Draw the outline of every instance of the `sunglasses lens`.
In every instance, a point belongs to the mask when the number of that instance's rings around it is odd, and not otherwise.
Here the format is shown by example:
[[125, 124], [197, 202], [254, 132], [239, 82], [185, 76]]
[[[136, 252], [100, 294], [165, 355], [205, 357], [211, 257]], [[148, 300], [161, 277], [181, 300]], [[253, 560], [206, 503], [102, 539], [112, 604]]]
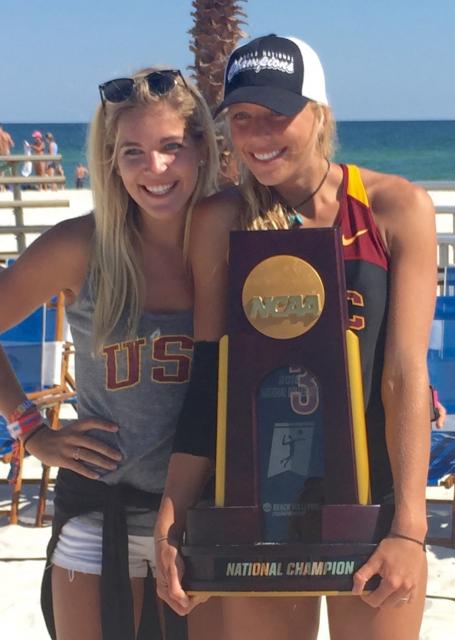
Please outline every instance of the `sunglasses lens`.
[[116, 103], [121, 102], [129, 98], [133, 90], [134, 84], [133, 80], [129, 78], [123, 78], [110, 81], [106, 83], [102, 86], [103, 93], [105, 98], [108, 102]]
[[167, 93], [174, 88], [176, 81], [175, 74], [169, 72], [165, 73], [155, 72], [147, 76], [147, 80], [150, 91], [157, 94], [162, 95]]
[[[131, 78], [121, 78], [109, 81], [99, 86], [102, 102], [119, 103], [129, 99], [135, 89], [135, 80]], [[184, 85], [185, 83], [179, 71], [166, 70], [165, 71], [153, 72], [141, 79], [147, 82], [150, 92], [159, 95], [164, 95], [173, 89], [177, 81], [177, 77], [181, 77]]]

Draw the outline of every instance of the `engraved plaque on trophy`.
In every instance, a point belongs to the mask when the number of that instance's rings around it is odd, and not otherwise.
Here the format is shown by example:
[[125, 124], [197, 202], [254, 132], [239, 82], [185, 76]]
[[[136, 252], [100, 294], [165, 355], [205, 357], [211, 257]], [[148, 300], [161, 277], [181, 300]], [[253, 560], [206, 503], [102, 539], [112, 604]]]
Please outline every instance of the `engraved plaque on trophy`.
[[228, 335], [221, 340], [220, 349], [215, 506], [191, 509], [188, 514], [185, 543], [182, 550], [185, 560], [185, 586], [191, 591], [231, 594], [260, 592], [272, 594], [283, 590], [299, 593], [342, 593], [351, 590], [353, 573], [365, 562], [386, 530], [389, 514], [378, 506], [369, 504], [369, 475], [358, 338], [348, 329], [344, 268], [338, 228], [231, 233], [230, 253]]

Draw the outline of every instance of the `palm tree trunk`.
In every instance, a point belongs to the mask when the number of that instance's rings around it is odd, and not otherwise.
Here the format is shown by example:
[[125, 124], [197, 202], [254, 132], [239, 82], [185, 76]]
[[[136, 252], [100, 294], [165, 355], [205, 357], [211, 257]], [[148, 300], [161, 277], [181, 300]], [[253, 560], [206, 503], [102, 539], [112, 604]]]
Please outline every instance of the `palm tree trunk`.
[[[194, 25], [189, 31], [191, 36], [190, 49], [194, 54], [194, 64], [189, 67], [198, 88], [206, 100], [212, 111], [222, 101], [224, 78], [224, 70], [229, 55], [236, 46], [239, 40], [247, 35], [241, 30], [241, 25], [245, 23], [246, 13], [240, 8], [240, 3], [248, 0], [192, 0], [193, 10], [191, 14], [194, 20]], [[223, 122], [218, 122], [217, 127], [217, 135], [220, 153], [220, 172], [219, 181], [222, 186], [236, 181], [237, 171], [230, 147], [224, 132]]]
[[223, 88], [224, 70], [227, 59], [239, 40], [246, 35], [241, 28], [246, 14], [240, 7], [240, 3], [247, 0], [193, 0], [192, 5], [194, 9], [191, 14], [194, 20], [194, 25], [189, 32], [192, 37], [190, 44], [190, 49], [194, 54], [195, 58], [194, 65], [189, 67], [193, 72], [193, 76], [199, 89], [212, 110], [221, 100]]

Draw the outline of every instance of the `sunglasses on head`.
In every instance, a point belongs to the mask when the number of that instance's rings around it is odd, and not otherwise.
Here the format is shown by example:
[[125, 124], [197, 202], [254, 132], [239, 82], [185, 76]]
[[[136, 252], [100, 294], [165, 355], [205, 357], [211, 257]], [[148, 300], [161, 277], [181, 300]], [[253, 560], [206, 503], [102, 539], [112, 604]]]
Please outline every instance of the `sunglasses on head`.
[[159, 71], [154, 71], [145, 76], [138, 78], [121, 78], [108, 81], [99, 85], [99, 90], [102, 104], [104, 109], [107, 102], [116, 103], [120, 103], [129, 99], [135, 90], [136, 85], [142, 82], [146, 82], [150, 92], [159, 95], [165, 95], [172, 90], [180, 79], [185, 87], [187, 86], [182, 74], [179, 70], [161, 70]]

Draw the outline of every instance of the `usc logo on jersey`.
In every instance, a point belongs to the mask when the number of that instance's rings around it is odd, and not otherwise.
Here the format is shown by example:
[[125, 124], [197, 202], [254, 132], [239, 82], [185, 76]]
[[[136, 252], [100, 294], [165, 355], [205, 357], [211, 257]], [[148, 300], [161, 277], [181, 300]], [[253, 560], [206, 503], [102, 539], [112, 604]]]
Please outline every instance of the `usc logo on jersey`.
[[153, 339], [149, 346], [145, 337], [141, 337], [133, 340], [116, 343], [104, 347], [103, 352], [105, 360], [106, 381], [105, 385], [107, 390], [117, 390], [131, 388], [141, 382], [141, 370], [142, 358], [147, 357], [160, 364], [151, 368], [151, 380], [156, 383], [175, 383], [180, 384], [189, 381], [193, 346], [193, 341], [191, 337], [184, 335], [165, 335]]
[[349, 328], [358, 331], [365, 329], [365, 319], [363, 315], [358, 315], [357, 311], [365, 306], [364, 297], [359, 292], [352, 290], [347, 290], [347, 295], [348, 305], [350, 309], [353, 308], [353, 313], [349, 317]]

